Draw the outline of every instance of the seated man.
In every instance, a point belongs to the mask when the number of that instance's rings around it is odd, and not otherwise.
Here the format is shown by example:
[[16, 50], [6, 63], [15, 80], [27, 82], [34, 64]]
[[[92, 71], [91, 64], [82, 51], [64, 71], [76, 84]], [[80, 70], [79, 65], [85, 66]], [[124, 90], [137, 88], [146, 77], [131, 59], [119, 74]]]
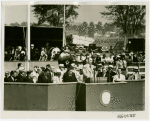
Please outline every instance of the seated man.
[[33, 72], [31, 71], [27, 71], [27, 75], [24, 80], [24, 82], [30, 83], [34, 83], [33, 80]]
[[117, 71], [117, 74], [114, 76], [113, 81], [113, 82], [118, 81], [124, 81], [125, 79], [125, 77], [122, 73], [121, 75], [121, 70], [120, 67]]
[[54, 76], [52, 78], [53, 83], [62, 83], [61, 72], [61, 70], [60, 69], [56, 69]]
[[139, 73], [138, 67], [137, 69], [136, 67], [133, 69], [134, 73], [133, 74], [129, 76], [128, 80], [137, 80], [141, 79], [141, 75]]
[[52, 83], [51, 75], [49, 70], [47, 69], [43, 70], [43, 73], [40, 74], [38, 78], [38, 83]]
[[19, 73], [17, 77], [17, 82], [24, 82], [25, 77], [24, 74], [25, 76], [25, 71], [23, 70], [19, 70]]
[[4, 82], [8, 82], [8, 78], [10, 77], [10, 72], [8, 71], [5, 72]]
[[11, 71], [10, 74], [9, 78], [8, 76], [8, 81], [6, 82], [17, 82], [17, 72], [15, 71]]

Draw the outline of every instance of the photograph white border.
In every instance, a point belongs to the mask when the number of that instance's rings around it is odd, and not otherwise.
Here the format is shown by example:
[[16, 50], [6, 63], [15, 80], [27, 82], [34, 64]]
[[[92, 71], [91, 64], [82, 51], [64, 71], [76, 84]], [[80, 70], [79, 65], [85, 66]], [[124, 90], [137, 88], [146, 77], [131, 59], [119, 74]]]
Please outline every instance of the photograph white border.
[[[1, 33], [2, 37], [1, 46], [1, 89], [1, 118], [6, 119], [117, 119], [121, 120], [116, 116], [123, 114], [124, 115], [131, 114], [135, 114], [137, 115], [133, 118], [134, 117], [129, 117], [125, 119], [137, 119], [135, 120], [142, 119], [148, 119], [149, 117], [149, 68], [149, 55], [150, 57], [149, 50], [149, 6], [149, 2], [134, 2], [130, 1], [126, 2], [72, 2], [64, 1], [66, 2], [58, 1], [44, 1], [32, 2], [34, 1], [28, 2], [13, 1], [7, 2], [8, 1], [3, 1], [1, 4], [1, 28], [2, 32]], [[140, 111], [124, 112], [114, 111], [116, 112], [108, 111], [109, 112], [101, 111], [56, 111], [5, 111], [3, 110], [4, 88], [4, 80], [3, 82], [4, 76], [4, 71], [3, 73], [4, 67], [4, 60], [3, 62], [4, 54], [4, 17], [5, 19], [4, 15], [5, 7], [3, 6], [16, 5], [27, 5], [29, 6], [34, 4], [66, 4], [85, 5], [127, 5], [131, 4], [138, 5], [146, 5], [146, 35], [145, 40], [146, 38], [146, 42], [145, 55], [146, 53], [145, 69], [146, 73], [144, 74], [146, 75], [145, 82], [145, 111]]]

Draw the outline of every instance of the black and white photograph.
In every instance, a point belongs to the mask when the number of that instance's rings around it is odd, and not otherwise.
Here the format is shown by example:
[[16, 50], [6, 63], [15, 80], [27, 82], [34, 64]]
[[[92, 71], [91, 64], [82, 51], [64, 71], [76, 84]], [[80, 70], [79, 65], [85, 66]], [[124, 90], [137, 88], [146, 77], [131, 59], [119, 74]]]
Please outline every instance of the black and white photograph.
[[[148, 50], [148, 36], [146, 31], [148, 30], [148, 14], [147, 10], [149, 7], [147, 3], [127, 4], [102, 4], [94, 4], [75, 3], [67, 4], [67, 2], [63, 3], [48, 4], [37, 4], [31, 1], [29, 4], [23, 5], [3, 5], [4, 8], [2, 12], [4, 13], [5, 19], [3, 19], [4, 41], [3, 49], [4, 60], [2, 60], [4, 64], [4, 69], [2, 70], [3, 78], [2, 80], [3, 90], [2, 102], [4, 114], [8, 111], [18, 112], [29, 111], [41, 111], [54, 112], [56, 116], [58, 111], [65, 113], [67, 111], [71, 113], [82, 113], [84, 115], [94, 115], [93, 112], [101, 119], [101, 113], [109, 113], [105, 117], [109, 118], [108, 115], [110, 113], [117, 119], [121, 119], [126, 117], [130, 118], [143, 117], [135, 114], [139, 112], [144, 113], [148, 109], [147, 105], [148, 101], [148, 92], [149, 88], [148, 83], [148, 72], [145, 71], [150, 68], [147, 64], [149, 51]], [[148, 118], [147, 112], [144, 118]], [[69, 115], [67, 118], [71, 118]], [[121, 113], [120, 115], [116, 113]]]

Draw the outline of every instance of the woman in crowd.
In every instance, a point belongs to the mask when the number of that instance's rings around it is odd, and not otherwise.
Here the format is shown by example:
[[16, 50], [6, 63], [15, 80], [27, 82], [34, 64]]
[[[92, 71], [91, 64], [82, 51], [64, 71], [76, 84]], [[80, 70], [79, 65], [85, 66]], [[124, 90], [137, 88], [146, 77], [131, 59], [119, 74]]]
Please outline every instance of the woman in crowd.
[[39, 61], [46, 61], [47, 59], [47, 55], [45, 51], [44, 47], [42, 47], [41, 52], [40, 58]]

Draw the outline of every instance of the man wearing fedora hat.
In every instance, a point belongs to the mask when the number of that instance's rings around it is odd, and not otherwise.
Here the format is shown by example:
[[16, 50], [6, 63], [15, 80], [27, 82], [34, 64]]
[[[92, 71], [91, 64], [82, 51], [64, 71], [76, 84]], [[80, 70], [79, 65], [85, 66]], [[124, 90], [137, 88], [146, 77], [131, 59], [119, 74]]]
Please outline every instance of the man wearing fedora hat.
[[140, 76], [138, 67], [134, 67], [136, 68], [133, 68], [134, 73], [133, 74], [129, 76], [128, 80], [137, 80], [141, 79], [141, 74]]

